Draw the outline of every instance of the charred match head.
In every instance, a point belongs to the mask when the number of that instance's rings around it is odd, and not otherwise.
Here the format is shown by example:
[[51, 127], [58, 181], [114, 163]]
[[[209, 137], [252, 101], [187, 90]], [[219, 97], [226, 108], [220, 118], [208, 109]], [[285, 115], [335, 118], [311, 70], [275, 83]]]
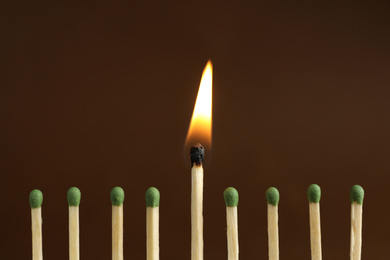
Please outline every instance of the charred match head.
[[198, 166], [202, 165], [203, 164], [205, 151], [203, 146], [199, 143], [195, 144], [197, 145], [192, 146], [190, 150], [191, 162], [191, 166], [195, 165], [194, 164], [194, 163]]

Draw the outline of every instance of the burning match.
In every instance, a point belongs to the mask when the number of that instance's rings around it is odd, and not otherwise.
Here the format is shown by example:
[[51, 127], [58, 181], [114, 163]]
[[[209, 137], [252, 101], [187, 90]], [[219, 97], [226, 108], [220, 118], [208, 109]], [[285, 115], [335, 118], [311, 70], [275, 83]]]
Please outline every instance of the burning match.
[[322, 260], [321, 238], [320, 215], [320, 209], [319, 204], [321, 196], [321, 188], [316, 184], [311, 184], [307, 190], [307, 194], [309, 202], [310, 227], [311, 245], [311, 260]]
[[35, 189], [30, 192], [29, 200], [31, 208], [32, 232], [32, 259], [35, 260], [42, 260], [43, 258], [42, 245], [42, 219], [41, 208], [43, 200], [43, 195], [41, 191], [37, 189]]
[[203, 146], [199, 142], [206, 144], [206, 147], [211, 147], [212, 109], [212, 65], [209, 60], [204, 69], [194, 109], [186, 140], [186, 145], [196, 144], [190, 148], [191, 167], [191, 179], [192, 183], [191, 196], [191, 260], [203, 260], [203, 250], [204, 246], [203, 237], [203, 170], [205, 150]]
[[203, 259], [203, 245], [204, 247], [203, 238], [203, 172], [204, 150], [203, 146], [201, 144], [197, 144], [190, 149], [191, 162], [192, 166], [191, 173], [192, 186], [191, 193], [191, 221], [192, 227], [191, 252], [192, 260], [199, 260]]

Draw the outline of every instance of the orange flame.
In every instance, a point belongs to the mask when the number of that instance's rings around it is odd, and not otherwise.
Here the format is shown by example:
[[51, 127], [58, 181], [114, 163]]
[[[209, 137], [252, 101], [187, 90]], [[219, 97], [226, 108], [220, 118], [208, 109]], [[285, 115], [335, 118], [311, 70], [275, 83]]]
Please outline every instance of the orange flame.
[[186, 146], [193, 145], [197, 143], [201, 143], [206, 148], [211, 148], [212, 122], [212, 64], [210, 60], [209, 60], [204, 69], [202, 76], [198, 93], [192, 117], [187, 136], [186, 141]]

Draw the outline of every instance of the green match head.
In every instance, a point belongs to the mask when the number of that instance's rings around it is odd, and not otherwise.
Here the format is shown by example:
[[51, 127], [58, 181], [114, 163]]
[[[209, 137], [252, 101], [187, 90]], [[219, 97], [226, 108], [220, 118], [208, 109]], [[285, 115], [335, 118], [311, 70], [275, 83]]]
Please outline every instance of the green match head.
[[29, 200], [31, 208], [40, 208], [42, 204], [43, 200], [43, 195], [41, 191], [37, 189], [35, 189], [31, 191], [29, 196]]
[[350, 197], [351, 203], [357, 202], [356, 203], [361, 205], [363, 203], [364, 195], [364, 189], [359, 185], [354, 185], [351, 189], [350, 193]]
[[146, 206], [149, 207], [159, 207], [160, 195], [160, 193], [158, 189], [154, 187], [149, 187], [151, 188], [148, 188], [145, 194]]
[[308, 187], [307, 192], [307, 194], [309, 202], [312, 203], [319, 203], [321, 196], [321, 188], [316, 184], [312, 184]]
[[114, 206], [121, 206], [123, 204], [125, 195], [124, 192], [124, 190], [120, 187], [114, 187], [111, 191], [110, 195], [112, 204]]
[[223, 194], [224, 195], [225, 203], [227, 207], [237, 207], [239, 199], [239, 195], [236, 189], [232, 187], [227, 187], [229, 188], [226, 188]]
[[67, 198], [69, 206], [79, 206], [81, 198], [81, 194], [80, 190], [76, 187], [72, 187], [68, 190], [67, 194]]
[[279, 192], [275, 187], [271, 187], [266, 190], [266, 197], [267, 203], [273, 205], [273, 206], [277, 206], [278, 205], [280, 196], [279, 197]]

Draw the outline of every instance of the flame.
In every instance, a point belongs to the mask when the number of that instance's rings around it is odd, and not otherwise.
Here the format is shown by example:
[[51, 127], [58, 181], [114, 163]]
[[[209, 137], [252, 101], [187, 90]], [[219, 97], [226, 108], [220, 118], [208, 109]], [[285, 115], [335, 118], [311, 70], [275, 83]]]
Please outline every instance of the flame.
[[187, 136], [186, 141], [186, 145], [193, 145], [196, 143], [200, 143], [206, 148], [211, 148], [212, 122], [212, 64], [210, 60], [209, 60], [204, 69], [201, 80], [193, 113]]

